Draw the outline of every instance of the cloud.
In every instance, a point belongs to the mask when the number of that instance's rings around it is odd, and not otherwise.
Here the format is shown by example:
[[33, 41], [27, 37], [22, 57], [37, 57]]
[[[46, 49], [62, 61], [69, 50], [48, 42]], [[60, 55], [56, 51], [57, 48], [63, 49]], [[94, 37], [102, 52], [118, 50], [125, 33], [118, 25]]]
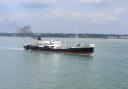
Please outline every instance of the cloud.
[[38, 3], [22, 3], [21, 5], [26, 8], [33, 8], [31, 9], [36, 8], [34, 9], [44, 8], [50, 6], [48, 4]]
[[114, 7], [121, 7], [119, 6], [126, 7], [127, 9], [128, 3], [127, 5], [128, 1], [128, 0], [122, 0], [124, 1], [120, 0], [77, 0], [78, 2], [79, 3], [84, 5], [97, 6], [101, 6], [100, 9], [106, 7], [107, 5], [107, 8], [112, 9]]
[[20, 2], [17, 2], [22, 6], [28, 8], [44, 8], [50, 5], [51, 4], [55, 3], [57, 1], [55, 0], [24, 0]]
[[57, 1], [55, 0], [9, 0], [5, 2], [18, 4], [25, 3], [43, 3], [48, 4], [55, 3]]
[[83, 4], [98, 5], [106, 5], [112, 3], [112, 0], [79, 0], [77, 1]]
[[3, 4], [5, 5], [3, 6], [5, 6], [12, 9], [12, 11], [18, 10], [16, 11], [21, 10], [22, 10], [26, 8], [33, 8], [31, 9], [35, 8], [39, 8], [37, 9], [42, 8], [44, 8], [56, 2], [56, 0], [4, 0], [6, 1], [2, 1], [1, 0], [0, 5]]
[[89, 4], [101, 4], [101, 0], [79, 0], [80, 3]]
[[128, 16], [128, 12], [127, 14], [126, 11], [122, 8], [117, 8], [119, 9], [115, 9], [111, 11], [108, 11], [104, 12], [106, 11], [94, 12], [87, 12], [73, 11], [75, 12], [71, 11], [67, 11], [63, 9], [57, 9], [52, 11], [47, 14], [48, 17], [51, 18], [59, 18], [70, 19], [74, 19], [78, 21], [89, 23], [93, 23], [102, 24], [106, 23], [115, 22], [119, 20], [125, 16]]
[[[85, 28], [86, 26], [89, 28], [93, 28], [92, 25], [92, 24], [96, 26], [102, 26], [102, 25], [107, 24], [111, 24], [111, 26], [114, 26], [115, 23], [119, 23], [122, 24], [127, 23], [128, 19], [128, 14], [127, 7], [128, 7], [127, 3], [128, 1], [126, 0], [83, 0], [3, 0], [5, 1], [0, 1], [0, 26], [7, 27], [6, 23], [7, 24], [10, 24], [15, 22], [20, 25], [22, 26], [27, 25], [31, 25], [29, 26], [35, 27], [39, 29], [40, 32], [43, 26], [43, 28], [47, 29], [48, 27], [50, 32], [52, 28], [52, 25], [56, 30], [56, 26], [60, 26], [60, 30], [62, 28], [67, 29], [71, 26], [70, 23], [72, 24], [73, 23], [80, 24], [81, 27]], [[109, 26], [104, 27], [107, 29], [108, 27]], [[116, 25], [118, 29], [118, 27], [116, 24], [115, 27]], [[103, 24], [101, 25], [98, 24]]]

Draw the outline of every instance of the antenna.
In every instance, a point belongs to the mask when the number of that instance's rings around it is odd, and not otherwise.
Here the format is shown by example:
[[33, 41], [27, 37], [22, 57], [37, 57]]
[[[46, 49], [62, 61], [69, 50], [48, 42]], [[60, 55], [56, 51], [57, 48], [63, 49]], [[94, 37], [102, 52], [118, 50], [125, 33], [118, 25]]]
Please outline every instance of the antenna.
[[80, 43], [78, 41], [78, 33], [76, 28], [75, 31], [75, 38], [76, 44]]

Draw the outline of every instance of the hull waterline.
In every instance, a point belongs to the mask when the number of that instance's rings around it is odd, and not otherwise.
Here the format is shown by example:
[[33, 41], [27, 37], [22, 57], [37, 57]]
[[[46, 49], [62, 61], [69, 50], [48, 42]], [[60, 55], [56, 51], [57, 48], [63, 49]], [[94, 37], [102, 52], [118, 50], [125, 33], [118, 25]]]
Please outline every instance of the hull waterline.
[[72, 54], [93, 54], [94, 50], [94, 47], [80, 48], [70, 48], [60, 49], [56, 49], [48, 48], [33, 46], [27, 45], [23, 47], [27, 50], [30, 50], [35, 51], [33, 50], [38, 51], [51, 52], [61, 53]]

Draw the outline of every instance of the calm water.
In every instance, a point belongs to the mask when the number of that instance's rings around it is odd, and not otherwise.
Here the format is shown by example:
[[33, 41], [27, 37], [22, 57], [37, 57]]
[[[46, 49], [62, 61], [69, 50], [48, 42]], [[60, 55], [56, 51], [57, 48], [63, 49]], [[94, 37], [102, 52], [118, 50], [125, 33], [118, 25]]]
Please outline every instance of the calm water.
[[[32, 52], [26, 51], [22, 49], [22, 44], [25, 42], [26, 38], [16, 38], [0, 37], [0, 85], [0, 89], [128, 89], [128, 41], [125, 39], [79, 39], [79, 41], [83, 43], [86, 42], [92, 42], [96, 44], [95, 52], [94, 57], [63, 54], [49, 53], [36, 52]], [[60, 39], [63, 41], [67, 41], [67, 45], [71, 45], [74, 44], [74, 39]]]

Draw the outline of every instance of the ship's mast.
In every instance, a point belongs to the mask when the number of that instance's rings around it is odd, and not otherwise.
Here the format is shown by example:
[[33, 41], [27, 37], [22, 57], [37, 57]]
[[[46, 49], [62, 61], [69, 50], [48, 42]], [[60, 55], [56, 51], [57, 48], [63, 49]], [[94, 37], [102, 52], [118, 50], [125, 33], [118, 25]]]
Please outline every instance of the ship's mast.
[[78, 33], [76, 28], [75, 31], [75, 40], [77, 45], [79, 43], [78, 38]]

